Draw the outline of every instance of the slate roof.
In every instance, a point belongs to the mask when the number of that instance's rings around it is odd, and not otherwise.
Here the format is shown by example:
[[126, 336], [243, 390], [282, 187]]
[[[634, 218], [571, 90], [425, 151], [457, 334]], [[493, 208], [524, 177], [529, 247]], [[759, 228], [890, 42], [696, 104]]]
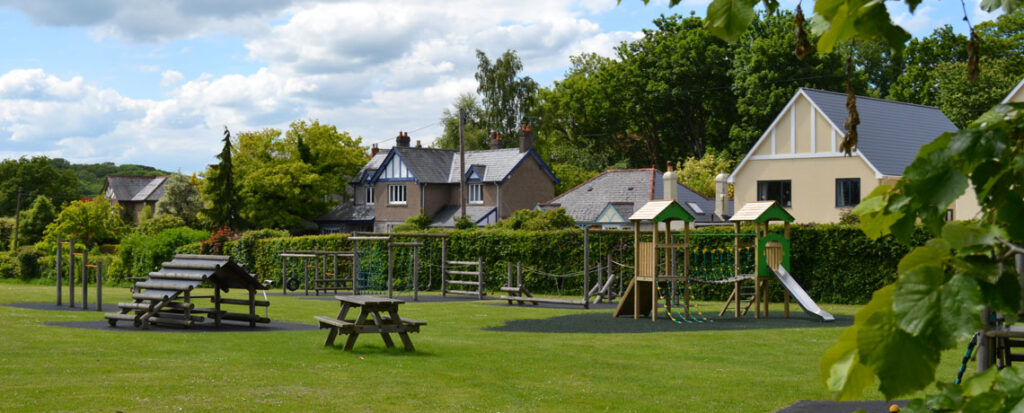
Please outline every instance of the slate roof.
[[[858, 126], [858, 152], [883, 175], [902, 176], [904, 170], [913, 160], [922, 146], [932, 141], [944, 132], [954, 132], [958, 129], [938, 108], [888, 100], [857, 96], [857, 107], [861, 122]], [[845, 106], [846, 94], [805, 88], [800, 89], [837, 127], [842, 128], [848, 113]]]
[[[664, 189], [662, 177], [663, 173], [655, 169], [641, 169], [609, 170], [540, 205], [541, 210], [560, 207], [565, 208], [567, 215], [582, 223], [594, 222], [609, 203], [624, 217], [628, 217], [652, 199], [659, 200], [663, 197]], [[677, 184], [677, 202], [700, 222], [720, 221], [714, 217], [714, 200], [703, 197], [684, 185]], [[697, 204], [703, 213], [696, 212], [688, 203]]]
[[[460, 173], [459, 152], [455, 150], [426, 148], [404, 147], [393, 147], [389, 153], [395, 153], [402, 159], [413, 174], [419, 183], [433, 183], [452, 184], [460, 182]], [[467, 172], [473, 165], [479, 165], [477, 171], [483, 174], [482, 182], [503, 182], [518, 167], [525, 158], [533, 156], [547, 172], [554, 182], [559, 183], [547, 166], [533, 150], [521, 153], [516, 147], [505, 149], [466, 151], [465, 156]], [[383, 162], [376, 167], [382, 166]]]
[[375, 214], [374, 205], [346, 203], [337, 206], [331, 210], [317, 218], [313, 221], [320, 222], [329, 222], [333, 221], [350, 222], [372, 222], [375, 218]]
[[133, 176], [111, 175], [106, 178], [103, 190], [104, 195], [108, 194], [108, 189], [112, 190], [114, 195], [109, 198], [122, 202], [133, 201], [137, 202], [150, 201], [154, 202], [159, 200], [163, 195], [165, 191], [164, 183], [168, 180], [166, 176]]
[[[455, 218], [461, 215], [461, 211], [459, 205], [448, 205], [436, 214], [433, 221], [429, 227], [436, 227], [451, 228], [455, 226]], [[466, 210], [467, 217], [475, 223], [479, 223], [483, 219], [492, 212], [496, 213], [496, 206], [471, 206], [467, 205]]]
[[349, 182], [353, 184], [357, 184], [371, 177], [377, 170], [386, 158], [389, 152], [379, 152], [372, 157]]

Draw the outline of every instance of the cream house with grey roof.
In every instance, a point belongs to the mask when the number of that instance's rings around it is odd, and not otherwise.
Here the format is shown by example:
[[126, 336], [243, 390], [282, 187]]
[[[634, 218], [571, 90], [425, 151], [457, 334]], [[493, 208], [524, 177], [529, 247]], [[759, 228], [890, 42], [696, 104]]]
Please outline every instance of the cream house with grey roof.
[[[845, 132], [842, 126], [847, 116], [846, 94], [804, 88], [800, 88], [727, 179], [735, 186], [734, 197], [737, 207], [755, 201], [774, 200], [783, 206], [800, 222], [830, 223], [838, 221], [842, 213], [853, 208], [878, 185], [898, 180], [924, 144], [929, 143], [943, 133], [957, 131], [955, 126], [938, 108], [900, 102], [857, 96], [857, 105], [860, 116], [858, 149], [850, 156], [840, 153], [839, 146]], [[973, 190], [950, 205], [949, 219], [970, 219], [980, 211]]]

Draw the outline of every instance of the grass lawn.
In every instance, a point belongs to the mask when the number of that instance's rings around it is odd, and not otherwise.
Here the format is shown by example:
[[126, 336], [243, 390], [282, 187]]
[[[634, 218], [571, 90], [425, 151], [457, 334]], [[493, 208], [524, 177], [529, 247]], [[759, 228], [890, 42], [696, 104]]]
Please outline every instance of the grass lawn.
[[[430, 323], [411, 337], [418, 351], [412, 353], [386, 348], [378, 335], [361, 335], [352, 353], [336, 348], [323, 347], [326, 330], [263, 332], [139, 332], [122, 322], [114, 332], [46, 325], [51, 322], [103, 320], [100, 312], [34, 310], [5, 305], [22, 302], [54, 302], [54, 287], [0, 283], [0, 411], [424, 411], [596, 411], [767, 412], [803, 399], [829, 399], [819, 380], [819, 358], [850, 322], [857, 306], [822, 306], [839, 318], [835, 327], [810, 320], [795, 306], [794, 319], [753, 320], [752, 315], [741, 321], [724, 319], [708, 324], [675, 324], [667, 320], [611, 319], [609, 309], [518, 308], [494, 302], [409, 302], [401, 307], [401, 315]], [[339, 306], [335, 301], [272, 296], [271, 320], [313, 325], [313, 315], [335, 315]], [[945, 353], [938, 374], [945, 380], [953, 380], [963, 349]], [[106, 303], [128, 300], [128, 288], [108, 288], [103, 292]], [[706, 309], [720, 309], [720, 303], [702, 303]], [[865, 396], [881, 399], [877, 392]]]

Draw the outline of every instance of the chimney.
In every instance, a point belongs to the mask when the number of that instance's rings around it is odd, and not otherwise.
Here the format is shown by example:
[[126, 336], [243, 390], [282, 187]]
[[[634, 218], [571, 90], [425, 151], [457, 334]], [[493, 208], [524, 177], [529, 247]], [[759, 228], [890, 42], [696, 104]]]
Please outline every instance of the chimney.
[[497, 149], [502, 149], [504, 146], [501, 140], [501, 136], [495, 131], [491, 129], [491, 136], [492, 138], [490, 142], [490, 149], [494, 150]]
[[715, 215], [725, 221], [726, 214], [731, 213], [728, 210], [729, 195], [728, 197], [728, 183], [727, 181], [728, 177], [723, 171], [715, 177], [715, 186], [716, 190], [715, 197]]
[[396, 146], [399, 147], [409, 147], [410, 145], [410, 138], [409, 138], [407, 133], [406, 132], [402, 132], [400, 131], [398, 136], [396, 138]]
[[414, 147], [418, 148], [422, 148], [422, 145], [420, 140], [417, 140], [416, 142], [416, 146]]
[[377, 144], [376, 143], [372, 144], [370, 155], [371, 153], [371, 158], [375, 156], [379, 152], [379, 148]]
[[523, 125], [519, 133], [519, 152], [524, 153], [528, 151], [533, 148], [534, 137], [532, 129], [529, 125]]
[[667, 171], [663, 175], [663, 200], [677, 200], [678, 189], [677, 185], [678, 181], [678, 175], [673, 171], [673, 167], [670, 162], [667, 167]]

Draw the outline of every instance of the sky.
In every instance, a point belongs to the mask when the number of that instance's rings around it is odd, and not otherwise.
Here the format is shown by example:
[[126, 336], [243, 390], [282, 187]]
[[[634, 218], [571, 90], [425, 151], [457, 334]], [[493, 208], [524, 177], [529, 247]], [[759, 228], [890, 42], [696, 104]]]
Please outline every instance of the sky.
[[[271, 128], [285, 130], [291, 121], [314, 118], [362, 138], [363, 144], [390, 147], [400, 130], [427, 146], [443, 131], [438, 119], [459, 94], [475, 92], [476, 49], [494, 58], [510, 48], [516, 50], [524, 65], [523, 73], [548, 87], [568, 70], [570, 56], [590, 52], [613, 57], [616, 44], [639, 38], [660, 14], [704, 15], [709, 0], [685, 0], [671, 9], [665, 0], [621, 0], [533, 0], [503, 1], [459, 0], [379, 0], [327, 1], [305, 0], [0, 0], [0, 159], [41, 156], [64, 158], [74, 163], [135, 163], [188, 174], [203, 171], [221, 149], [224, 126], [234, 133]], [[912, 15], [901, 2], [886, 2], [895, 21], [916, 36], [925, 36], [947, 23], [960, 33], [966, 32], [960, 1], [925, 0]], [[971, 24], [995, 18], [979, 9], [979, 0], [965, 0]], [[793, 9], [796, 1], [782, 0], [782, 8]], [[808, 12], [814, 8], [809, 1], [803, 5]]]

